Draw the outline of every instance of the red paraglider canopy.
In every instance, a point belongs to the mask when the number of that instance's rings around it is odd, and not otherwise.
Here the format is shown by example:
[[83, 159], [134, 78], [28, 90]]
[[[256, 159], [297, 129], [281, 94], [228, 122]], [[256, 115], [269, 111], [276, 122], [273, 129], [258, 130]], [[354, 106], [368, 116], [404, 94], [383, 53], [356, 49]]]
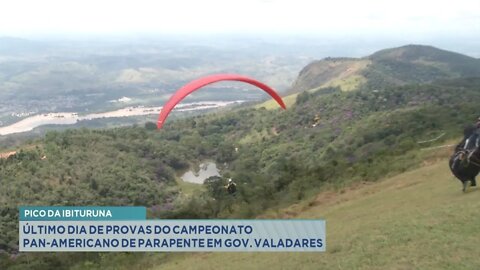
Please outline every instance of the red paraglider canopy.
[[205, 86], [216, 82], [223, 81], [238, 81], [248, 83], [255, 86], [267, 92], [283, 109], [287, 109], [281, 97], [277, 94], [275, 90], [264, 84], [258, 81], [245, 76], [238, 75], [234, 74], [217, 74], [215, 75], [206, 76], [190, 82], [175, 92], [173, 96], [169, 99], [163, 107], [159, 116], [157, 124], [157, 128], [160, 129], [163, 125], [166, 119], [175, 106], [188, 95], [193, 92]]

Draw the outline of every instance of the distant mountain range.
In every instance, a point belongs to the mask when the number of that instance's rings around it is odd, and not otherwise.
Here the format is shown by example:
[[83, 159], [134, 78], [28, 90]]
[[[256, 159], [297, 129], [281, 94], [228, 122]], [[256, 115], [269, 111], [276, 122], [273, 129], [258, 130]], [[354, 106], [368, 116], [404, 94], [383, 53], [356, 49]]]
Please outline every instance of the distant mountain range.
[[0, 37], [0, 54], [13, 54], [29, 52], [32, 53], [32, 52], [36, 53], [40, 52], [44, 50], [49, 47], [47, 45], [41, 42], [21, 38], [11, 37]]

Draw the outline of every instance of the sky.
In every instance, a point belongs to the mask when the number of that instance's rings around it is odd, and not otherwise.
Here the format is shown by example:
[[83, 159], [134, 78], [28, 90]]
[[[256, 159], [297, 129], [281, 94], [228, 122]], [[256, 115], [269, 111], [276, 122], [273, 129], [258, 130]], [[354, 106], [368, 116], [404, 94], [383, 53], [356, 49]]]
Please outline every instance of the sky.
[[48, 34], [210, 34], [214, 33], [245, 34], [287, 34], [344, 36], [355, 35], [404, 37], [413, 36], [431, 36], [480, 38], [480, 0], [424, 0], [406, 0], [398, 1], [376, 0], [334, 0], [330, 1], [310, 0], [240, 0], [236, 1], [222, 0], [177, 0], [171, 1], [131, 0], [8, 0], [0, 3], [0, 35], [25, 36]]

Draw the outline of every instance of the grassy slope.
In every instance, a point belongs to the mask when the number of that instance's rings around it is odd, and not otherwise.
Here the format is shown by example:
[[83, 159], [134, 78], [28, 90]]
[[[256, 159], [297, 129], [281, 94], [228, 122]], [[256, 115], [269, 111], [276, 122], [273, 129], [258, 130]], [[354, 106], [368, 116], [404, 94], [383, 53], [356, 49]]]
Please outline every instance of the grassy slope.
[[311, 218], [322, 218], [327, 220], [327, 252], [323, 253], [222, 253], [176, 254], [152, 269], [479, 269], [478, 244], [480, 237], [478, 207], [480, 208], [479, 191], [473, 188], [466, 194], [461, 194], [459, 182], [453, 179], [444, 158], [419, 169], [405, 173], [377, 183], [365, 183], [337, 192], [327, 192], [319, 194], [315, 199], [289, 208], [279, 213], [272, 213], [266, 217]]
[[[261, 108], [263, 107], [268, 110], [271, 110], [279, 108], [279, 107], [278, 103], [274, 100], [268, 100], [264, 102], [256, 105], [255, 104], [255, 108]], [[283, 100], [287, 108], [288, 108], [294, 105], [295, 103], [296, 98], [298, 94], [299, 93], [295, 93], [287, 96], [282, 97]]]

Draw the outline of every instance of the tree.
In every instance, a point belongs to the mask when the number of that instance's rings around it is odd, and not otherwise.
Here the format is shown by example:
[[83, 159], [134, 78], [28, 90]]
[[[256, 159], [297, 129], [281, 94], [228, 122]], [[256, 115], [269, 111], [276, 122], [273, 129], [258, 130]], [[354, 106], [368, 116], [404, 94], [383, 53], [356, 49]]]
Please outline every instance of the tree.
[[155, 130], [157, 129], [157, 125], [155, 123], [148, 121], [150, 122], [146, 122], [145, 125], [145, 129], [150, 130], [150, 131]]

